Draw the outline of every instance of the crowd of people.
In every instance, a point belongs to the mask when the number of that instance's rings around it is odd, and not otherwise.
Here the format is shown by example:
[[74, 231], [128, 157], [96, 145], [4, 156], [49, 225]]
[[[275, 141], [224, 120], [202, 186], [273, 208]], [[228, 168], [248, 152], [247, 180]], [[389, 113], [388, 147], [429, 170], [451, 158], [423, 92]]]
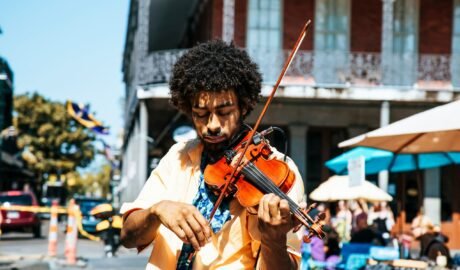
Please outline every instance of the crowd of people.
[[[436, 261], [439, 256], [445, 257], [448, 263], [452, 262], [449, 250], [446, 245], [448, 238], [440, 232], [439, 226], [435, 226], [431, 220], [424, 214], [422, 207], [411, 223], [411, 230], [403, 233], [393, 228], [395, 225], [395, 220], [393, 212], [387, 202], [380, 202], [370, 203], [360, 200], [357, 201], [339, 201], [335, 203], [326, 204], [322, 203], [318, 206], [318, 210], [326, 213], [325, 226], [326, 237], [324, 239], [314, 238], [308, 246], [309, 251], [309, 255], [313, 261], [322, 263], [332, 269], [334, 265], [341, 261], [342, 246], [346, 243], [351, 243], [368, 244], [372, 246], [391, 246], [399, 250], [401, 258], [409, 258]], [[411, 249], [415, 249], [417, 254], [408, 252]]]

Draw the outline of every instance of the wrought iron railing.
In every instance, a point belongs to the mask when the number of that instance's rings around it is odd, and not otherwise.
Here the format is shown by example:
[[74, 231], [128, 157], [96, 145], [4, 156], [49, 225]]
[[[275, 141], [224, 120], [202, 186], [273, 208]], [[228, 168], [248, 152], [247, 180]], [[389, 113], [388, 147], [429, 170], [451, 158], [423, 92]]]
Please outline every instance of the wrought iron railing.
[[[336, 52], [323, 52], [299, 51], [286, 75], [284, 84], [296, 84], [300, 85], [346, 87], [354, 86], [363, 87], [414, 87], [422, 89], [445, 90], [460, 90], [460, 56], [456, 55], [394, 54], [386, 55], [383, 62], [381, 53], [354, 52], [350, 53]], [[170, 50], [151, 53], [147, 59], [141, 64], [139, 84], [163, 83], [169, 80], [173, 65], [185, 50]], [[264, 78], [264, 82], [271, 83], [275, 81], [289, 52], [285, 51], [270, 51], [256, 50], [258, 51], [247, 51], [259, 66]]]

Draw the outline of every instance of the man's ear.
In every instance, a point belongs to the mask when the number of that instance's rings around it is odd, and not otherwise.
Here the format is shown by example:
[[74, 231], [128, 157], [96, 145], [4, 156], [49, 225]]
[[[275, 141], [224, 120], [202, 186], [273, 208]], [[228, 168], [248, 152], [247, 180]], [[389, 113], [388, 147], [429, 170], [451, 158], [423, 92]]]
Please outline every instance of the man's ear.
[[246, 107], [242, 107], [244, 108], [241, 108], [241, 114], [243, 118], [246, 116], [248, 111]]

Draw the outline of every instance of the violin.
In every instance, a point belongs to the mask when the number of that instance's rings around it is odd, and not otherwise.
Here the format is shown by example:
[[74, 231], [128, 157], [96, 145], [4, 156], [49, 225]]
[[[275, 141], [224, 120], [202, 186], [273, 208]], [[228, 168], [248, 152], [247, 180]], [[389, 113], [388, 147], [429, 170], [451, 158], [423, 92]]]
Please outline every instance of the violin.
[[285, 63], [281, 72], [253, 128], [238, 146], [225, 152], [224, 156], [212, 165], [207, 166], [204, 173], [204, 178], [206, 182], [219, 196], [210, 215], [210, 222], [224, 198], [229, 196], [234, 193], [236, 197], [242, 205], [248, 207], [257, 205], [264, 194], [273, 193], [283, 199], [287, 200], [292, 214], [302, 223], [293, 230], [299, 230], [301, 225], [305, 225], [309, 233], [304, 237], [304, 241], [309, 242], [311, 237], [315, 235], [322, 239], [325, 235], [322, 228], [324, 224], [325, 213], [318, 214], [315, 219], [311, 218], [308, 214], [315, 206], [313, 203], [308, 209], [304, 210], [288, 197], [286, 194], [292, 186], [295, 180], [294, 174], [285, 162], [269, 158], [272, 152], [268, 143], [263, 136], [265, 134], [256, 132], [287, 70], [307, 33], [311, 22], [309, 19], [302, 29], [298, 38], [288, 58]]
[[[305, 211], [295, 203], [290, 197], [286, 195], [294, 184], [296, 177], [286, 162], [270, 158], [273, 152], [268, 142], [264, 136], [267, 132], [256, 133], [251, 142], [249, 139], [249, 134], [244, 137], [242, 141], [234, 148], [225, 151], [223, 157], [214, 163], [206, 166], [204, 173], [204, 179], [210, 190], [217, 194], [221, 193], [224, 186], [230, 179], [233, 170], [236, 170], [235, 180], [226, 191], [225, 197], [233, 195], [239, 202], [243, 206], [247, 208], [257, 206], [264, 194], [273, 193], [283, 199], [287, 200], [292, 214], [304, 225], [309, 229], [309, 233], [304, 240], [308, 242], [311, 236], [316, 235], [320, 238], [325, 237], [322, 228], [324, 216], [319, 214], [314, 220], [307, 214], [316, 206], [312, 205]], [[239, 155], [244, 155], [241, 163], [236, 168]], [[248, 144], [248, 150], [243, 154], [243, 150]]]

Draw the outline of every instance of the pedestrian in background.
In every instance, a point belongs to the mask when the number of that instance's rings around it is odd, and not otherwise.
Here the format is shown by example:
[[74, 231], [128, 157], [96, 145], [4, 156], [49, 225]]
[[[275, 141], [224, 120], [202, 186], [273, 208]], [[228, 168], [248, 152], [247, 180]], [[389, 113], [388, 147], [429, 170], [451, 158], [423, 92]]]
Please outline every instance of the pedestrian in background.
[[384, 240], [386, 245], [390, 240], [390, 233], [395, 223], [393, 213], [391, 209], [388, 205], [386, 201], [374, 203], [373, 207], [370, 210], [368, 216], [368, 225], [373, 226], [377, 234], [381, 236]]
[[337, 210], [336, 214], [331, 220], [332, 225], [336, 232], [337, 232], [341, 242], [344, 243], [349, 242], [351, 234], [352, 216], [352, 215], [345, 201], [342, 200], [338, 202], [337, 206]]

